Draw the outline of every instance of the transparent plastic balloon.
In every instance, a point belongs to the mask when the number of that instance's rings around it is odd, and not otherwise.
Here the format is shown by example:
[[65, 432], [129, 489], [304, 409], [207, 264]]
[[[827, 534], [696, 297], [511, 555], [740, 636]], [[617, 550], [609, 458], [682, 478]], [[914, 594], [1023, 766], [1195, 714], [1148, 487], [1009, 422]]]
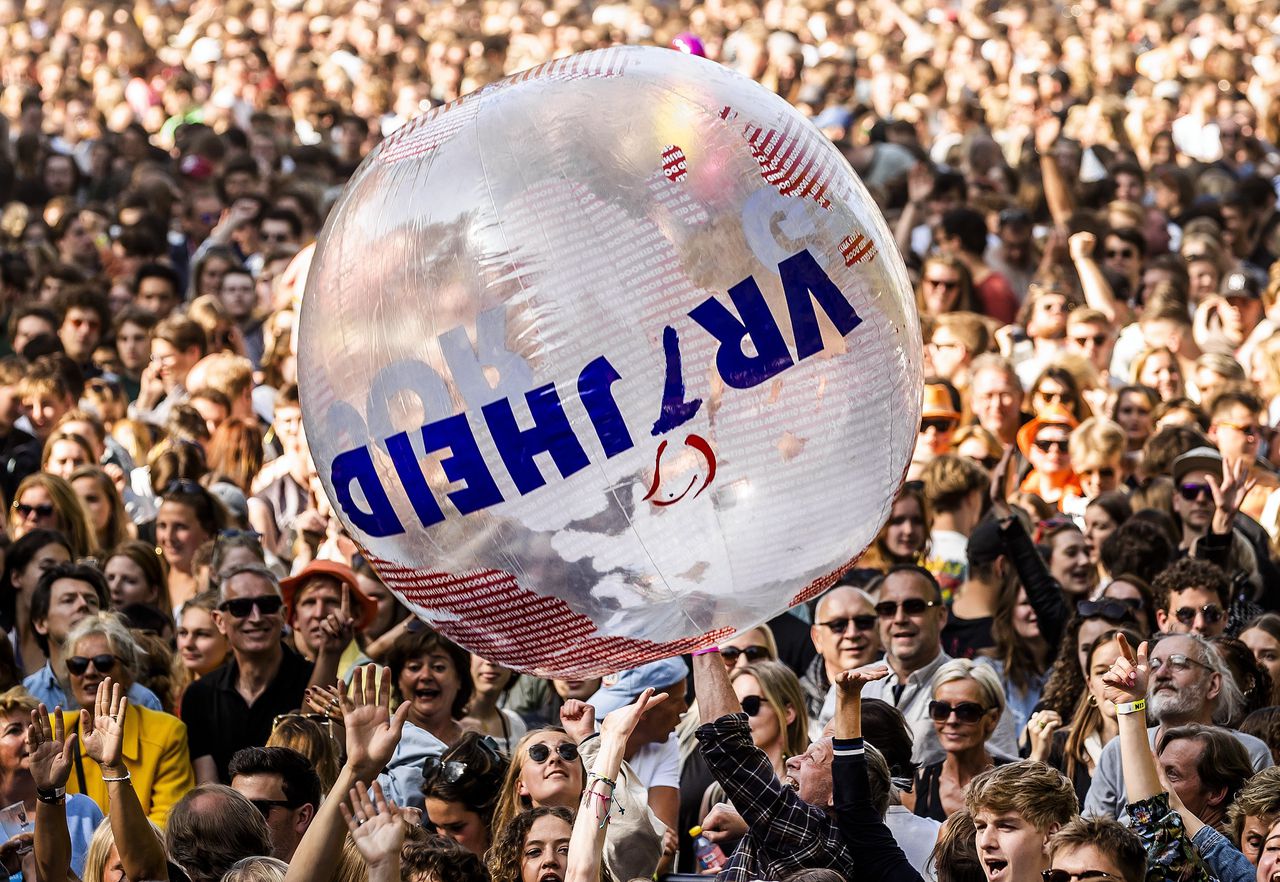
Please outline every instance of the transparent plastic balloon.
[[921, 364], [918, 320], [905, 269], [878, 210], [838, 150], [781, 98], [713, 62], [667, 49], [620, 47], [571, 56], [511, 77], [411, 122], [383, 142], [359, 168], [324, 227], [310, 269], [300, 323], [299, 372], [307, 440], [334, 508], [390, 588], [444, 633], [487, 659], [543, 675], [571, 677], [614, 671], [716, 642], [818, 594], [864, 551], [886, 518], [912, 452], [920, 413]]

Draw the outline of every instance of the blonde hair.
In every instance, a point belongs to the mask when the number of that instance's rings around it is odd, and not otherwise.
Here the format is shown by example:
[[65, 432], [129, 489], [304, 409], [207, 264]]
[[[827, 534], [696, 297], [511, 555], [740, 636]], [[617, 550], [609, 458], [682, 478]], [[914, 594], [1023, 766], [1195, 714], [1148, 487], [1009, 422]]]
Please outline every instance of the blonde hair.
[[[514, 746], [510, 753], [510, 759], [501, 787], [501, 791], [493, 813], [490, 829], [494, 840], [510, 821], [522, 812], [534, 807], [530, 799], [519, 794], [519, 782], [524, 762], [527, 758], [529, 745], [539, 738], [554, 734], [563, 736], [564, 741], [573, 744], [574, 740], [561, 727], [549, 726], [528, 731]], [[585, 783], [585, 769], [582, 770]]]
[[96, 539], [86, 508], [67, 480], [46, 472], [35, 472], [23, 479], [14, 494], [10, 511], [10, 533], [17, 525], [16, 506], [25, 492], [32, 487], [40, 487], [51, 497], [57, 520], [56, 529], [66, 537], [74, 559], [90, 556], [98, 551]]
[[1055, 825], [1065, 824], [1079, 813], [1079, 803], [1072, 784], [1062, 773], [1043, 763], [1031, 760], [1021, 760], [985, 771], [971, 781], [965, 795], [966, 809], [975, 816], [985, 809], [998, 813], [1008, 811], [1016, 813], [1042, 833], [1046, 833]]
[[984, 469], [969, 459], [952, 454], [943, 454], [932, 460], [923, 470], [924, 498], [932, 513], [957, 510], [968, 495], [976, 490], [985, 493], [989, 485], [989, 479]]
[[0, 716], [7, 716], [17, 713], [28, 714], [39, 709], [39, 702], [23, 687], [19, 685], [0, 693]]
[[[115, 840], [109, 818], [104, 818], [95, 830], [85, 856], [83, 882], [107, 882], [106, 865], [111, 852], [115, 847]], [[164, 833], [154, 822], [148, 821], [152, 831], [160, 842], [164, 843]]]
[[283, 882], [288, 869], [288, 864], [274, 857], [260, 856], [254, 856], [242, 859], [234, 864], [222, 878], [221, 882]]
[[1101, 417], [1090, 417], [1083, 422], [1071, 433], [1068, 445], [1070, 459], [1073, 470], [1079, 472], [1091, 466], [1117, 463], [1122, 457], [1127, 445], [1127, 439], [1124, 429], [1112, 420]]
[[[794, 672], [783, 663], [776, 661], [759, 661], [744, 667], [734, 669], [730, 674], [730, 683], [746, 676], [754, 677], [759, 684], [763, 698], [770, 705], [781, 725], [783, 740], [783, 758], [802, 755], [809, 748], [807, 707], [799, 681]], [[786, 711], [789, 706], [793, 712], [794, 718], [788, 723]]]
[[316, 721], [291, 714], [282, 720], [272, 731], [265, 746], [290, 748], [305, 757], [314, 767], [319, 777], [323, 793], [327, 795], [336, 781], [339, 771], [339, 749], [337, 744], [325, 729]]
[[990, 709], [997, 709], [1002, 716], [1006, 702], [1004, 688], [999, 677], [990, 665], [968, 659], [954, 659], [940, 666], [930, 681], [930, 694], [934, 695], [939, 687], [947, 683], [967, 679], [976, 683], [985, 706]]

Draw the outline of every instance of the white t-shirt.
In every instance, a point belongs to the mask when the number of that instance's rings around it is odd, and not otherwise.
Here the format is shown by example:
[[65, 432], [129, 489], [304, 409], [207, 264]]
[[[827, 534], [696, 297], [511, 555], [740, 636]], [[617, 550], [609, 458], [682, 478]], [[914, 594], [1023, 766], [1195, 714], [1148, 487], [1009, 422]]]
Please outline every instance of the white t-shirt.
[[647, 788], [664, 786], [678, 788], [680, 784], [680, 768], [679, 745], [674, 731], [665, 742], [648, 744], [641, 748], [628, 762], [640, 783]]
[[920, 817], [901, 805], [890, 805], [885, 818], [886, 825], [909, 861], [925, 880], [937, 878], [929, 859], [936, 843], [941, 823], [931, 818]]

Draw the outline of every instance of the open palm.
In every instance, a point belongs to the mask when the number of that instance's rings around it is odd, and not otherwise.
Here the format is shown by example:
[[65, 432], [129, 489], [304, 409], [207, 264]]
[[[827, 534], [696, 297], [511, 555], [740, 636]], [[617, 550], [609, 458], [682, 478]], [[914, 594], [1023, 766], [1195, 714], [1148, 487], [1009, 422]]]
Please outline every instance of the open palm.
[[81, 711], [84, 733], [82, 737], [86, 754], [104, 767], [117, 767], [121, 760], [125, 712], [128, 701], [119, 683], [107, 678], [99, 684], [96, 696], [94, 713], [90, 724], [88, 711]]
[[28, 758], [30, 770], [37, 788], [41, 790], [56, 790], [65, 788], [73, 763], [77, 736], [74, 731], [68, 735], [65, 729], [64, 715], [60, 707], [55, 709], [52, 726], [47, 708], [43, 703], [38, 709], [31, 712], [31, 722], [28, 728]]
[[367, 863], [373, 865], [399, 861], [399, 854], [406, 835], [405, 825], [400, 816], [404, 813], [394, 802], [385, 799], [380, 786], [376, 782], [370, 790], [360, 783], [350, 791], [350, 809], [345, 802], [340, 806], [353, 842]]
[[403, 727], [409, 708], [409, 702], [403, 703], [393, 715], [390, 710], [391, 696], [391, 670], [383, 667], [380, 674], [376, 665], [368, 665], [354, 669], [350, 691], [341, 693], [340, 698], [346, 735], [348, 762], [360, 777], [375, 777], [388, 762], [400, 740]]

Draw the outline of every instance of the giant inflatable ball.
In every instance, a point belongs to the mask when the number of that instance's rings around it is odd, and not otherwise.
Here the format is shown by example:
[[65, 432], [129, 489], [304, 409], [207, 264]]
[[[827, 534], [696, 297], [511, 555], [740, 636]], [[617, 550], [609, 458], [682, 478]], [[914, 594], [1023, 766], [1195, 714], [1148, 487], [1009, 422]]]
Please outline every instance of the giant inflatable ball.
[[417, 613], [464, 647], [492, 661], [545, 676], [578, 677], [614, 671], [714, 643], [819, 594], [853, 563], [882, 526], [911, 455], [919, 421], [921, 376], [918, 320], [903, 264], [879, 212], [839, 151], [783, 99], [713, 62], [667, 49], [619, 47], [566, 57], [511, 77], [409, 122], [373, 150], [348, 185], [319, 237], [302, 304], [299, 368], [306, 437], [334, 509], [387, 585]]

